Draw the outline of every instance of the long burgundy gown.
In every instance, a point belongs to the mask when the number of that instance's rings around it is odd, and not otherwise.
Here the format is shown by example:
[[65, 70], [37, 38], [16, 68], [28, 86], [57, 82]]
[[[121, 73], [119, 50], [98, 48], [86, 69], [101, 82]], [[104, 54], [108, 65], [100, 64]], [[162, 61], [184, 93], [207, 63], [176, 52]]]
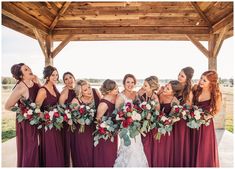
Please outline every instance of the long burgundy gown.
[[[114, 142], [111, 142], [109, 139], [105, 141], [104, 139], [99, 140], [99, 144], [94, 148], [94, 167], [113, 167], [117, 156], [118, 140], [117, 135], [114, 139]], [[112, 103], [107, 100], [103, 99], [101, 99], [100, 102], [106, 103], [108, 107], [108, 109], [105, 113], [104, 116], [108, 116], [109, 117], [111, 116], [113, 111], [115, 108], [115, 104]]]
[[[62, 136], [64, 148], [64, 153], [65, 167], [70, 167], [70, 161], [71, 145], [71, 130], [69, 129], [69, 125], [66, 123], [63, 124], [62, 132]], [[64, 104], [67, 105], [71, 103], [74, 97], [75, 99], [76, 95], [76, 94], [74, 90], [73, 89], [69, 89], [68, 93], [68, 97], [65, 102]]]
[[[173, 137], [173, 141], [174, 139], [173, 146], [174, 151], [173, 166], [176, 167], [190, 167], [190, 158], [191, 154], [190, 149], [190, 128], [186, 125], [187, 123], [188, 122], [183, 119], [179, 120], [181, 121], [176, 122], [173, 126], [173, 131], [172, 129]], [[183, 105], [182, 100], [183, 99], [181, 95], [179, 98], [178, 96], [178, 100], [180, 100], [180, 104]]]
[[[161, 139], [160, 140], [156, 140], [154, 139], [153, 143], [152, 162], [152, 166], [155, 167], [172, 167], [173, 165], [173, 133], [171, 132], [169, 136], [167, 132], [165, 135], [161, 135]], [[162, 111], [164, 107], [164, 112], [166, 116], [168, 116], [172, 108], [170, 103], [166, 103], [164, 104], [160, 104], [160, 110]], [[158, 133], [157, 129], [154, 129], [153, 132], [154, 135]]]
[[[151, 132], [146, 133], [146, 134], [145, 138], [142, 134], [141, 137], [141, 138], [144, 149], [145, 154], [148, 162], [148, 166], [151, 167], [152, 167], [152, 159], [153, 143], [153, 130], [149, 131]], [[148, 99], [145, 92], [140, 99], [143, 103], [143, 101], [147, 101], [151, 98], [148, 97]]]
[[[41, 154], [40, 152], [41, 158], [40, 162], [42, 167], [63, 167], [65, 166], [64, 157], [64, 150], [62, 138], [62, 132], [59, 130], [53, 127], [51, 130], [49, 128], [46, 132], [44, 128], [41, 129], [40, 136], [40, 148]], [[56, 88], [57, 87], [53, 86], [56, 96], [54, 96], [48, 91], [46, 87], [41, 87], [44, 88], [46, 90], [46, 94], [47, 96], [44, 100], [42, 104], [41, 109], [42, 111], [47, 110], [48, 110], [48, 108], [53, 106], [57, 104], [59, 99], [60, 94]]]
[[[199, 129], [199, 130], [194, 129], [193, 136], [192, 134], [193, 145], [192, 143], [193, 149], [193, 157], [192, 161], [194, 166], [197, 167], [219, 167], [218, 147], [217, 144], [215, 132], [213, 119], [212, 118], [209, 126], [202, 125]], [[204, 101], [196, 103], [196, 104], [198, 107], [208, 111], [210, 110], [210, 101], [212, 100], [207, 100], [205, 101]]]
[[[92, 123], [91, 125], [87, 126], [86, 124], [85, 129], [86, 130], [82, 133], [79, 133], [79, 125], [75, 126], [78, 128], [72, 133], [71, 140], [71, 152], [73, 167], [93, 167], [94, 165], [94, 152], [93, 137], [92, 133], [93, 133], [95, 129], [95, 125]], [[95, 90], [96, 89], [92, 89], [93, 94], [95, 103], [95, 109], [97, 109], [99, 102], [99, 98]], [[85, 103], [81, 103], [79, 104], [83, 104]], [[95, 116], [93, 117], [96, 117], [96, 113]]]
[[[17, 167], [38, 167], [39, 165], [39, 154], [38, 139], [39, 133], [36, 125], [32, 126], [33, 125], [30, 125], [28, 121], [23, 121], [19, 123], [16, 120], [16, 133], [17, 153]], [[32, 101], [30, 102], [35, 102], [35, 101], [39, 88], [38, 84], [34, 83], [34, 85], [30, 88], [22, 81], [25, 84], [29, 91], [29, 96], [28, 100]]]

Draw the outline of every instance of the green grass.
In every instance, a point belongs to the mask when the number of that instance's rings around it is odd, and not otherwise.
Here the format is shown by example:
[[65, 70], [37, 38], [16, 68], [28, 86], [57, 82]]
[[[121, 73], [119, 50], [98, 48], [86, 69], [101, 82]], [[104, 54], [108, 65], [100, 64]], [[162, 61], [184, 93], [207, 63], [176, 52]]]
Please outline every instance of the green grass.
[[233, 133], [233, 120], [231, 119], [227, 119], [225, 123], [225, 129]]
[[15, 119], [6, 119], [2, 120], [2, 143], [16, 136], [15, 125]]

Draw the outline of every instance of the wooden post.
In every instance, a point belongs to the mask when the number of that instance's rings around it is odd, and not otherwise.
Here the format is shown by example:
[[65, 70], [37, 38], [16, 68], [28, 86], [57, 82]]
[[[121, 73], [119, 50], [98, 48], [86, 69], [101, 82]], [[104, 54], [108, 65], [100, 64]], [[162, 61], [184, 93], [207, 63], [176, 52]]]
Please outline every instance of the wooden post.
[[212, 33], [210, 33], [210, 35], [208, 45], [209, 54], [208, 61], [208, 69], [211, 70], [217, 70], [217, 58], [214, 53], [214, 50], [216, 42], [216, 35]]
[[45, 58], [45, 66], [51, 65], [52, 67], [53, 65], [53, 58], [49, 57], [51, 58]]
[[46, 38], [46, 50], [48, 55], [49, 56], [45, 57], [45, 66], [51, 65], [52, 67], [53, 65], [53, 59], [52, 55], [53, 45], [53, 41], [52, 36], [50, 33]]

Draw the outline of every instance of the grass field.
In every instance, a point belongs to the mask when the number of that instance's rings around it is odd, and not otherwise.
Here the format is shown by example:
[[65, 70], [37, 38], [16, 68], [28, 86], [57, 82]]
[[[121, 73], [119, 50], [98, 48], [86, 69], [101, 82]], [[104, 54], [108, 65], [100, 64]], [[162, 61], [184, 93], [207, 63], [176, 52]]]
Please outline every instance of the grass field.
[[[4, 142], [11, 138], [15, 137], [15, 113], [13, 112], [4, 110], [4, 106], [5, 102], [9, 95], [9, 90], [2, 90], [2, 142]], [[225, 103], [225, 113], [226, 111], [225, 118], [225, 129], [231, 132], [233, 132], [233, 89], [231, 88], [225, 87], [227, 88], [222, 88], [223, 98], [225, 98], [223, 101], [223, 106]]]

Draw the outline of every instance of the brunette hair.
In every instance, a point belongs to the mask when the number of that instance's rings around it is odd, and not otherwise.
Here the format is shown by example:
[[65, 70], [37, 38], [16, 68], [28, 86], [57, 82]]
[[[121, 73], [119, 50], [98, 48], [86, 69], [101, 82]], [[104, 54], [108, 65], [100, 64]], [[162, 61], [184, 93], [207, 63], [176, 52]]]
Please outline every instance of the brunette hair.
[[15, 79], [20, 81], [20, 79], [21, 81], [23, 77], [23, 73], [21, 69], [22, 66], [26, 64], [22, 63], [18, 63], [20, 64], [14, 64], [11, 68], [11, 72], [13, 76]]
[[124, 85], [127, 79], [128, 78], [132, 78], [134, 80], [134, 84], [136, 84], [137, 81], [134, 75], [130, 74], [126, 74], [123, 79], [123, 85]]
[[[212, 107], [211, 115], [215, 115], [216, 113], [216, 106], [218, 98], [221, 97], [222, 99], [222, 94], [220, 89], [219, 86], [218, 80], [218, 76], [217, 72], [213, 70], [210, 70], [203, 73], [202, 76], [204, 76], [208, 79], [209, 83], [209, 88], [211, 96], [210, 106]], [[202, 92], [202, 89], [198, 84], [194, 92], [194, 96], [193, 99], [195, 104], [198, 103], [198, 99]]]
[[183, 85], [178, 81], [177, 80], [173, 80], [168, 83], [171, 85], [173, 92], [174, 95], [178, 95], [182, 90], [183, 89]]
[[[54, 71], [58, 71], [57, 72], [59, 71], [54, 67], [50, 65], [49, 65], [45, 67], [43, 71], [43, 77], [44, 79], [49, 78], [50, 78], [50, 77]], [[46, 83], [50, 80], [48, 79], [47, 79]], [[57, 80], [59, 80], [59, 75], [58, 78]]]
[[74, 81], [75, 79], [74, 75], [70, 72], [65, 72], [63, 75], [63, 82], [65, 82], [65, 76], [67, 75], [71, 75], [73, 77]]
[[160, 85], [159, 86], [158, 78], [155, 76], [151, 76], [145, 79], [145, 80], [150, 86], [153, 91], [157, 91], [158, 90]]
[[186, 101], [189, 97], [190, 91], [191, 93], [192, 85], [192, 78], [194, 73], [194, 69], [191, 67], [186, 67], [181, 70], [182, 71], [183, 71], [186, 76], [186, 83], [183, 89], [182, 90], [183, 103], [187, 102]]
[[117, 85], [115, 81], [108, 79], [106, 79], [103, 83], [100, 89], [101, 93], [103, 94], [101, 95], [106, 95], [114, 89], [115, 89], [115, 88]]

